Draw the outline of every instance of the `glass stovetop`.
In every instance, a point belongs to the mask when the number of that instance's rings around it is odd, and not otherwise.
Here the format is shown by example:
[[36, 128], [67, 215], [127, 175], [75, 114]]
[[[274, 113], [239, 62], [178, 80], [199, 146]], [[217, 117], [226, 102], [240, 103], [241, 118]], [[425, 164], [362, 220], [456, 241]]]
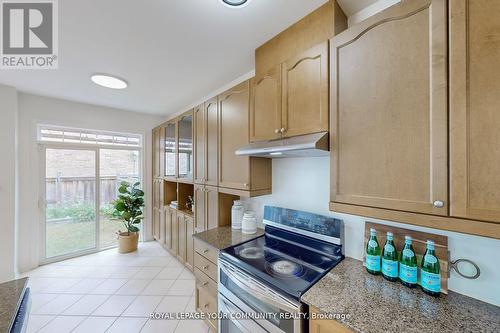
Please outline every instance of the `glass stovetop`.
[[[343, 259], [340, 248], [333, 247], [329, 252], [317, 251], [318, 242], [308, 243], [307, 238], [293, 239], [294, 241], [285, 240], [270, 233], [266, 233], [265, 235], [240, 245], [228, 248], [222, 251], [223, 257], [231, 261], [237, 266], [293, 297], [297, 299], [334, 266]], [[293, 242], [300, 241], [300, 243]]]

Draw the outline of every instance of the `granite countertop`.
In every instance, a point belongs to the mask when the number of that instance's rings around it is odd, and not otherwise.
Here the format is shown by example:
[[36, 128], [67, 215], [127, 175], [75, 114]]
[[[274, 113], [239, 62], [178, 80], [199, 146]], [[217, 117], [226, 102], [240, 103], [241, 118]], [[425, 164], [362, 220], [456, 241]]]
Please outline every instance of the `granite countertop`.
[[235, 245], [254, 239], [263, 235], [264, 233], [264, 229], [257, 229], [257, 233], [253, 234], [244, 234], [239, 230], [232, 229], [231, 227], [219, 227], [214, 229], [209, 230], [199, 233], [192, 235], [195, 237], [216, 248], [220, 250]]
[[12, 325], [15, 319], [25, 291], [28, 282], [28, 278], [23, 278], [0, 284], [0, 332], [9, 332]]
[[380, 276], [374, 276], [366, 272], [362, 262], [351, 258], [346, 258], [302, 296], [302, 301], [316, 308], [322, 312], [330, 314], [346, 314], [345, 318], [335, 319], [354, 331], [366, 333], [413, 332], [500, 332], [500, 307], [495, 306], [451, 291], [447, 294], [436, 298], [426, 295], [419, 288], [411, 289], [406, 287], [397, 282], [390, 282], [385, 280]]

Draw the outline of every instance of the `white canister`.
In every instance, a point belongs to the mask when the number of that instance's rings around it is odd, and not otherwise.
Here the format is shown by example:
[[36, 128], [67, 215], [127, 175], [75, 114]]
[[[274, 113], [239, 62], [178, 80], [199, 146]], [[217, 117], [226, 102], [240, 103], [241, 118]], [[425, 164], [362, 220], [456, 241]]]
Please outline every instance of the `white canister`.
[[233, 229], [241, 229], [242, 227], [242, 221], [244, 213], [244, 207], [242, 201], [238, 200], [235, 200], [232, 207], [231, 212], [231, 225]]
[[242, 233], [247, 234], [253, 234], [257, 232], [257, 222], [254, 211], [248, 211], [244, 213], [242, 223]]

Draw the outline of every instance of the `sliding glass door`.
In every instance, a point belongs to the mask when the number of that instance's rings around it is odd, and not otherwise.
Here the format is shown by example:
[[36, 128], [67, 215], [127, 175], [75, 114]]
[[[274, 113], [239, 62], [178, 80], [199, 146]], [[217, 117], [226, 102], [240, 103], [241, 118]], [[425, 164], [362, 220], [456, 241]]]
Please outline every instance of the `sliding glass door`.
[[68, 149], [46, 148], [44, 153], [45, 167], [45, 201], [44, 250], [46, 259], [57, 257], [62, 257], [95, 249], [97, 242], [96, 234], [97, 226], [96, 212], [97, 204], [96, 196], [97, 190], [97, 149]]
[[41, 244], [41, 262], [51, 262], [115, 246], [117, 242], [116, 232], [125, 228], [121, 221], [114, 219], [112, 215], [113, 209], [112, 202], [117, 198], [119, 185], [123, 181], [134, 183], [141, 180], [140, 150], [132, 148], [105, 147], [94, 147], [90, 148], [78, 145], [42, 144], [41, 155], [43, 169], [42, 192], [44, 202]]

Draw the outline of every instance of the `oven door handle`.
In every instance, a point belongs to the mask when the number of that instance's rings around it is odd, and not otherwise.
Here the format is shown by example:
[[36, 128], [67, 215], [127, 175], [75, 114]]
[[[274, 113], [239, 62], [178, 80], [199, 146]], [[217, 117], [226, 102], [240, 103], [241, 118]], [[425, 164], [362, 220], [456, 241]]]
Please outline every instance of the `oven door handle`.
[[236, 311], [233, 310], [235, 307], [223, 300], [222, 301], [222, 309], [221, 309], [223, 313], [228, 313], [229, 315], [228, 319], [229, 318], [233, 324], [237, 326], [243, 333], [253, 333], [245, 327], [238, 321], [233, 318], [236, 316]]
[[269, 295], [262, 290], [263, 288], [259, 286], [254, 282], [250, 278], [244, 281], [235, 273], [228, 269], [221, 263], [220, 268], [225, 274], [229, 276], [234, 283], [244, 290], [248, 290], [257, 298], [263, 299], [266, 302], [280, 309], [286, 310], [291, 313], [297, 313], [301, 309], [297, 306], [293, 306], [285, 303], [285, 300], [281, 301], [275, 300], [280, 296], [274, 297]]

